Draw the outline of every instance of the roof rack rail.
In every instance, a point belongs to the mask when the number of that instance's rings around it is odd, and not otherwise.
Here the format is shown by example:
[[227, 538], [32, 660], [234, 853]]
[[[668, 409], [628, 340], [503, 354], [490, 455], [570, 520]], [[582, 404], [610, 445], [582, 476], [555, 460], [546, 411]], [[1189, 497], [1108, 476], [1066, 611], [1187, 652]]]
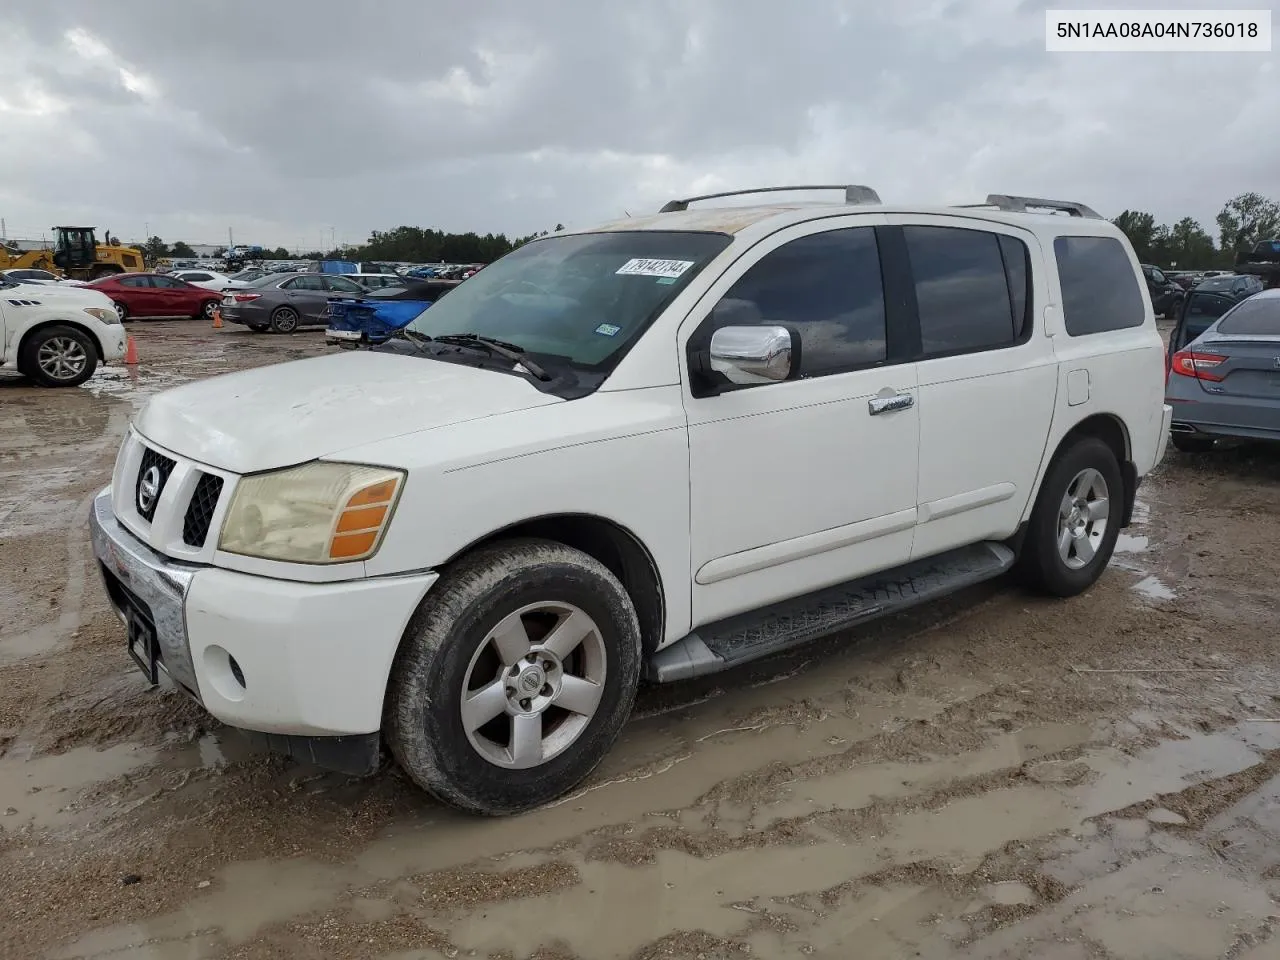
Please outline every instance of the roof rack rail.
[[1006, 212], [1029, 213], [1034, 209], [1061, 212], [1077, 217], [1096, 219], [1104, 219], [1091, 208], [1078, 202], [996, 194], [989, 194], [985, 203], [959, 205], [966, 208], [993, 207]]
[[845, 202], [849, 204], [880, 204], [881, 200], [875, 190], [869, 187], [860, 185], [800, 185], [796, 186], [778, 186], [730, 191], [697, 196], [669, 201], [661, 207], [660, 213], [686, 211], [690, 203], [705, 200], [760, 193], [804, 191], [825, 190], [840, 190], [845, 192]]

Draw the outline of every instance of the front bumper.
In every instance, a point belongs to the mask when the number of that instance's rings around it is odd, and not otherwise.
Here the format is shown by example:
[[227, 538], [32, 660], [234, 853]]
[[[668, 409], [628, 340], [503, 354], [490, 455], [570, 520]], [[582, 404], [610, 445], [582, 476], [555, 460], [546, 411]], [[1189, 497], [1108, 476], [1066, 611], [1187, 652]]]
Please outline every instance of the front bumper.
[[124, 355], [126, 350], [126, 334], [121, 324], [103, 324], [98, 336], [102, 362], [107, 363], [121, 359]]
[[90, 520], [92, 544], [111, 604], [123, 620], [130, 606], [140, 610], [154, 626], [159, 656], [157, 667], [224, 723], [247, 730], [289, 737], [344, 737], [376, 734], [381, 726], [383, 700], [393, 659], [410, 618], [439, 575], [432, 572], [322, 584], [286, 581], [172, 560], [154, 551], [116, 521], [109, 488], [94, 499]]

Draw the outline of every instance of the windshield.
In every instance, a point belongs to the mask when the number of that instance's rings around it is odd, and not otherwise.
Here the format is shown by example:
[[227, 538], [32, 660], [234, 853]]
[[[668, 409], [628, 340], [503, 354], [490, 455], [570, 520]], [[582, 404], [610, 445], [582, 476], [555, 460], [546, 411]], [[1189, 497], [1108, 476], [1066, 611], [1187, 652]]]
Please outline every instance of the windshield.
[[635, 231], [551, 237], [526, 244], [469, 278], [410, 324], [409, 329], [428, 336], [467, 333], [505, 340], [529, 352], [596, 369], [611, 369], [655, 317], [731, 239], [726, 235], [714, 233]]

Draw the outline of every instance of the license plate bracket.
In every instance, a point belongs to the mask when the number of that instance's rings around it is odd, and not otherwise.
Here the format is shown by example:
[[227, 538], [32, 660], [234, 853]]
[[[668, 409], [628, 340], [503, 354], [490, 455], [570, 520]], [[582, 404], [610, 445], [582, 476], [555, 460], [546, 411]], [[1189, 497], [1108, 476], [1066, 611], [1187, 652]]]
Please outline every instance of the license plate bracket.
[[129, 655], [147, 677], [152, 687], [159, 684], [158, 668], [160, 653], [155, 629], [149, 618], [143, 614], [130, 604], [125, 612], [127, 635], [127, 648]]

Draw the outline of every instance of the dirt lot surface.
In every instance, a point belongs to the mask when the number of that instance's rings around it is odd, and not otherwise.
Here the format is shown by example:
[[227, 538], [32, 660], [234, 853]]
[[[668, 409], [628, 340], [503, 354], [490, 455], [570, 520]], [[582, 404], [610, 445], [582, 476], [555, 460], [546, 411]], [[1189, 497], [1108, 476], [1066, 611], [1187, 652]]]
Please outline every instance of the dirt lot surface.
[[128, 420], [154, 391], [193, 378], [325, 352], [319, 334], [272, 337], [190, 323], [131, 325], [143, 360], [136, 373], [109, 367], [80, 389], [53, 392], [0, 381], [0, 958], [105, 958], [584, 958], [1038, 958], [1042, 960], [1259, 960], [1280, 957], [1280, 600], [1280, 453], [1252, 446], [1192, 458], [1173, 451], [1141, 490], [1139, 511], [1103, 581], [1081, 598], [1049, 602], [1000, 582], [730, 674], [642, 692], [635, 717], [603, 767], [574, 796], [527, 816], [496, 821], [464, 818], [433, 805], [393, 771], [357, 781], [260, 754], [173, 691], [149, 689], [125, 653], [121, 626], [108, 609], [87, 548], [87, 505], [105, 483]]

